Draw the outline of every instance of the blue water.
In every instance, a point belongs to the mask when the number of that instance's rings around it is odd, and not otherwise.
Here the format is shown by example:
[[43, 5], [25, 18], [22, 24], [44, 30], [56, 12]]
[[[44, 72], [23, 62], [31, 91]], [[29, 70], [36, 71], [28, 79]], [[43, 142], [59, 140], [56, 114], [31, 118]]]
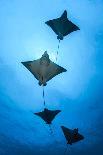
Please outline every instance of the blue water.
[[[63, 155], [66, 147], [66, 141], [61, 130], [60, 126], [63, 125], [69, 128], [79, 128], [80, 133], [84, 134], [85, 140], [68, 147], [67, 154], [72, 155], [103, 155], [103, 140], [102, 136], [103, 130], [103, 49], [103, 0], [89, 0], [83, 1], [79, 0], [75, 1], [69, 0], [55, 0], [49, 1], [35, 0], [0, 0], [0, 155], [49, 155]], [[49, 127], [39, 118], [32, 114], [39, 111], [43, 110], [42, 88], [38, 86], [38, 82], [26, 68], [21, 63], [21, 61], [27, 61], [40, 58], [46, 49], [47, 50], [52, 61], [55, 61], [55, 56], [58, 42], [55, 34], [45, 23], [47, 20], [59, 17], [65, 9], [67, 10], [69, 19], [80, 27], [80, 31], [75, 32], [65, 37], [63, 41], [61, 41], [59, 55], [57, 63], [67, 69], [67, 72], [57, 76], [49, 82], [45, 89], [47, 107], [51, 109], [59, 109], [63, 111], [54, 119], [52, 127], [54, 132], [52, 137], [50, 134]]]

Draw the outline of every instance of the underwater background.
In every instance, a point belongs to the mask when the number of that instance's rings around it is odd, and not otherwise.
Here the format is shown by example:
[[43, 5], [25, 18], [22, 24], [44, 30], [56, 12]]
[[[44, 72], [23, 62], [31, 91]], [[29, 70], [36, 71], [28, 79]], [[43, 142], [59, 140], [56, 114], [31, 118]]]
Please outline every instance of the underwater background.
[[[103, 0], [83, 0], [85, 1], [77, 0], [43, 0], [0, 0], [0, 155], [51, 155], [63, 155], [66, 147], [66, 141], [60, 127], [62, 125], [72, 129], [73, 128], [79, 128], [80, 133], [84, 135], [85, 139], [68, 147], [67, 154], [72, 155], [102, 155], [103, 153]], [[27, 61], [37, 59], [47, 50], [52, 61], [55, 61], [55, 55], [57, 48], [58, 41], [55, 34], [45, 23], [48, 20], [56, 18], [62, 14], [64, 10], [67, 10], [69, 19], [74, 23], [79, 26], [80, 30], [72, 33], [64, 38], [64, 39], [60, 44], [60, 49], [57, 63], [67, 69], [67, 72], [57, 76], [50, 81], [45, 88], [46, 100], [46, 104], [49, 109], [58, 109], [62, 111], [54, 120], [52, 126], [54, 136], [50, 135], [49, 127], [38, 117], [33, 114], [35, 112], [42, 111], [43, 109], [42, 89], [38, 84], [38, 82], [26, 68], [20, 63], [23, 61]]]

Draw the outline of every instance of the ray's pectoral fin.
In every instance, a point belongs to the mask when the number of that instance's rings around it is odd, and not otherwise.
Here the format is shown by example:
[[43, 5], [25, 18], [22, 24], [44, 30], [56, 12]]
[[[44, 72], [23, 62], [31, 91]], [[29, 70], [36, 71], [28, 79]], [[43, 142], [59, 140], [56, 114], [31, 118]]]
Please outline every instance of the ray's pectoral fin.
[[67, 70], [60, 66], [52, 62], [51, 62], [48, 68], [48, 73], [46, 77], [46, 81], [49, 81], [50, 80], [57, 75], [63, 72], [66, 72]]
[[[38, 71], [38, 68], [36, 64], [38, 61], [39, 60], [37, 60], [33, 61], [21, 62], [34, 76], [38, 81], [40, 79], [40, 75]], [[34, 66], [34, 64], [35, 64], [35, 65]]]
[[66, 19], [67, 17], [67, 11], [65, 10], [61, 16], [62, 19]]
[[24, 62], [20, 62], [28, 69], [29, 69], [31, 65], [32, 61], [28, 61]]

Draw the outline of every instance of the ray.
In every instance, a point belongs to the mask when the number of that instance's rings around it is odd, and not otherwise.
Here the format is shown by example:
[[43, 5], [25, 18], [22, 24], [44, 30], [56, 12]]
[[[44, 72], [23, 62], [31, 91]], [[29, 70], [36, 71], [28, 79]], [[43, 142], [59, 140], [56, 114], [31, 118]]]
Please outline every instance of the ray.
[[79, 132], [78, 134], [78, 128], [72, 130], [72, 129], [67, 128], [63, 126], [61, 126], [63, 132], [67, 142], [67, 144], [73, 145], [72, 144], [80, 141], [84, 139], [84, 135], [83, 137]]
[[52, 125], [52, 122], [56, 116], [58, 114], [62, 111], [60, 110], [48, 110], [47, 108], [43, 108], [45, 109], [41, 112], [35, 113], [34, 114], [38, 116], [42, 119], [43, 119], [43, 120], [45, 123], [50, 125], [51, 123]]
[[41, 87], [41, 85], [46, 86], [47, 84], [47, 82], [59, 74], [63, 72], [66, 72], [67, 70], [53, 62], [49, 59], [49, 56], [46, 51], [45, 51], [41, 58], [33, 61], [29, 61], [23, 62], [22, 63], [34, 76], [39, 82], [38, 82]]
[[50, 20], [45, 22], [49, 27], [51, 27], [52, 30], [56, 33], [58, 41], [59, 40], [63, 40], [64, 36], [66, 36], [71, 33], [75, 31], [80, 30], [78, 26], [77, 26], [73, 23], [67, 18], [67, 11], [65, 10], [62, 15], [58, 18]]

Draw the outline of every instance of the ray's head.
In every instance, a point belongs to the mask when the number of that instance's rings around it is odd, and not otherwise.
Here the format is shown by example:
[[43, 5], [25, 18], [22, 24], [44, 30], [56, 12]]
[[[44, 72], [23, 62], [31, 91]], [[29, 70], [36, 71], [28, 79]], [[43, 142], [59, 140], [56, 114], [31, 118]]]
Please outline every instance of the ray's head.
[[47, 66], [51, 63], [50, 62], [49, 56], [46, 50], [40, 59], [40, 64], [42, 65]]
[[63, 36], [59, 31], [57, 38], [59, 40], [63, 40]]

